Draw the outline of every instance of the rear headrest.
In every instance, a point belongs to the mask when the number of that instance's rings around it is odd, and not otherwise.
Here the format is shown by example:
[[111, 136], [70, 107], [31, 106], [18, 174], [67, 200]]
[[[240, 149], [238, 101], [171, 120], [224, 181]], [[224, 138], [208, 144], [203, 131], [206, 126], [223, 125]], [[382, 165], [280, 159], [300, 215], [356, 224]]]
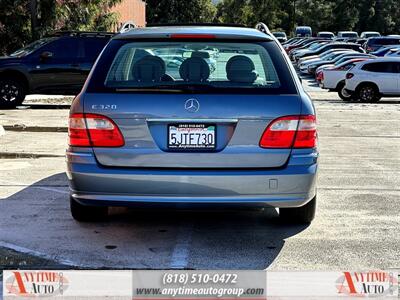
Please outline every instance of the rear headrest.
[[210, 58], [210, 54], [208, 52], [202, 51], [194, 51], [196, 52], [192, 52], [191, 57], [199, 57], [205, 59], [206, 59]]
[[191, 81], [198, 82], [205, 81], [209, 78], [210, 74], [210, 69], [207, 63], [203, 58], [197, 57], [193, 57], [186, 59], [181, 65], [179, 71], [181, 78], [185, 81]]
[[134, 80], [141, 82], [157, 82], [161, 81], [161, 78], [165, 75], [166, 69], [164, 61], [160, 58], [156, 56], [147, 55], [139, 60], [134, 64], [132, 72]]
[[255, 71], [255, 67], [253, 61], [249, 57], [242, 55], [236, 55], [238, 56], [231, 57], [228, 61], [226, 67], [227, 79], [233, 82], [252, 83], [257, 79], [258, 75]]

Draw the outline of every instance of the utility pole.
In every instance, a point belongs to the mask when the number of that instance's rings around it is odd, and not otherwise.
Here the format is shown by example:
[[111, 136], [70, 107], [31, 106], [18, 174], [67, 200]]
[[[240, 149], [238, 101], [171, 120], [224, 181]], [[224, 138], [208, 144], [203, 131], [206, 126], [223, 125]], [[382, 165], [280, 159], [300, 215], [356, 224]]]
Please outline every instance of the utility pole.
[[296, 0], [293, 0], [293, 23], [292, 28], [293, 32], [295, 32], [296, 16]]
[[37, 22], [37, 14], [38, 16], [37, 7], [37, 1], [39, 0], [30, 0], [30, 4], [31, 22], [31, 34], [32, 40], [36, 40], [38, 38], [37, 29], [38, 25]]

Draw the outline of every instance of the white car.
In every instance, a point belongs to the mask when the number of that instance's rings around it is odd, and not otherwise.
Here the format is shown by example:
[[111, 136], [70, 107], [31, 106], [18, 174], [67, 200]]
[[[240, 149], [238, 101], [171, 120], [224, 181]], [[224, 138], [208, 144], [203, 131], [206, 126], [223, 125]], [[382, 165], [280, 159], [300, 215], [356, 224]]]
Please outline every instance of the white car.
[[379, 37], [382, 35], [378, 32], [372, 31], [364, 31], [366, 32], [362, 32], [360, 38], [362, 39], [366, 39], [372, 37]]
[[339, 31], [337, 35], [337, 38], [359, 38], [358, 33], [353, 31]]
[[366, 60], [369, 58], [355, 58], [346, 61], [336, 66], [329, 67], [322, 70], [320, 87], [324, 89], [328, 89], [331, 91], [338, 91], [339, 97], [345, 101], [353, 99], [347, 95], [347, 93], [343, 94], [343, 90], [345, 86], [346, 73], [358, 63]]
[[400, 96], [400, 58], [390, 57], [382, 57], [384, 58], [379, 58], [362, 62], [353, 67], [346, 75], [345, 88], [344, 92], [364, 102], [375, 102], [379, 101], [381, 97], [389, 97]]

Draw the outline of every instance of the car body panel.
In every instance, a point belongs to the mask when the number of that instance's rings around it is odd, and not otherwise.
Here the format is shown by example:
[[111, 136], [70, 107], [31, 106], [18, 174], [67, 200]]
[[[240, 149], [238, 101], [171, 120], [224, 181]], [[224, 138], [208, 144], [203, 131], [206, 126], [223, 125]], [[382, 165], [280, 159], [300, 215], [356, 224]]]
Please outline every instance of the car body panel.
[[[258, 167], [279, 167], [286, 163], [291, 149], [263, 149], [258, 146], [261, 135], [271, 120], [284, 115], [300, 115], [301, 108], [299, 99], [297, 95], [281, 95], [278, 102], [276, 95], [264, 96], [257, 95], [169, 94], [132, 94], [128, 96], [124, 94], [114, 94], [111, 102], [109, 94], [86, 94], [84, 100], [84, 112], [95, 113], [105, 115], [116, 122], [125, 138], [125, 146], [118, 148], [93, 148], [98, 162], [106, 166], [145, 167], [164, 167], [205, 168], [210, 167], [225, 168]], [[176, 123], [198, 123], [215, 124], [217, 129], [217, 147], [216, 152], [210, 153], [174, 152], [168, 151], [165, 138], [169, 125]], [[201, 108], [197, 114], [185, 110], [185, 102], [189, 99], [197, 99]], [[109, 110], [100, 109], [110, 104], [114, 105], [115, 109]], [[243, 106], [243, 97], [253, 105]]]

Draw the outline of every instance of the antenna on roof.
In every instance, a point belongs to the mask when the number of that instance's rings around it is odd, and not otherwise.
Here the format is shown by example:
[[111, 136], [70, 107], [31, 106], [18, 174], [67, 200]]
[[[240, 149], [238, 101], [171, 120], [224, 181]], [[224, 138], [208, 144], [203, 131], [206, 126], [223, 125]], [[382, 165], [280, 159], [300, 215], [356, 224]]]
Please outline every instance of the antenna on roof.
[[265, 23], [259, 22], [256, 26], [255, 28], [260, 31], [266, 34], [271, 35], [272, 35], [268, 27]]

